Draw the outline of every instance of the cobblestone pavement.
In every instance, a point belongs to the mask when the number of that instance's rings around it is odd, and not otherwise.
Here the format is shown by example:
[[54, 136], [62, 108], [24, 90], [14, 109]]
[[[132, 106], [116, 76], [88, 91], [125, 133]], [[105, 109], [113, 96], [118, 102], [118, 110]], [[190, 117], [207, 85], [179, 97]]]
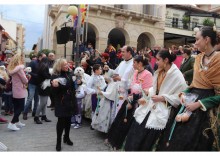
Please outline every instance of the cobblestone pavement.
[[[51, 111], [50, 108], [47, 108], [47, 118], [53, 121], [49, 123], [42, 122], [44, 123], [38, 125], [34, 123], [33, 117], [31, 117], [31, 113], [28, 114], [28, 120], [22, 120], [23, 115], [20, 116], [20, 121], [27, 125], [18, 131], [10, 131], [7, 127], [8, 124], [0, 124], [0, 142], [4, 143], [8, 147], [8, 151], [55, 151], [56, 141], [56, 127], [57, 119], [54, 115], [54, 111]], [[62, 142], [62, 151], [111, 151], [108, 147], [104, 145], [104, 141], [106, 134], [99, 132], [95, 130], [90, 130], [90, 121], [83, 120], [83, 126], [79, 129], [75, 129], [71, 126], [70, 135], [70, 139], [73, 141], [74, 145], [70, 146]], [[2, 116], [11, 121], [12, 116]]]

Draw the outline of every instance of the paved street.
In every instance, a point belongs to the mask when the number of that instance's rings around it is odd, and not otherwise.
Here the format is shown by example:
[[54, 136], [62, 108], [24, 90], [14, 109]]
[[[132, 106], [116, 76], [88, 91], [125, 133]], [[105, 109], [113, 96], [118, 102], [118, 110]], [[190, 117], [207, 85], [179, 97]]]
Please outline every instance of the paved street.
[[[42, 122], [44, 123], [40, 125], [35, 124], [30, 112], [28, 115], [28, 120], [24, 121], [21, 114], [20, 118], [21, 122], [27, 125], [19, 131], [14, 132], [7, 129], [7, 124], [0, 124], [0, 142], [4, 143], [8, 147], [8, 151], [55, 151], [56, 141], [56, 125], [57, 119], [54, 115], [54, 111], [52, 111], [48, 107], [47, 112], [48, 119], [53, 121], [49, 123]], [[110, 151], [108, 147], [103, 144], [105, 138], [105, 134], [99, 132], [94, 130], [90, 130], [90, 122], [86, 120], [83, 120], [83, 126], [79, 129], [71, 128], [70, 134], [70, 138], [75, 145], [71, 146], [62, 143], [62, 151]], [[6, 116], [6, 120], [7, 118], [11, 122], [12, 116]]]

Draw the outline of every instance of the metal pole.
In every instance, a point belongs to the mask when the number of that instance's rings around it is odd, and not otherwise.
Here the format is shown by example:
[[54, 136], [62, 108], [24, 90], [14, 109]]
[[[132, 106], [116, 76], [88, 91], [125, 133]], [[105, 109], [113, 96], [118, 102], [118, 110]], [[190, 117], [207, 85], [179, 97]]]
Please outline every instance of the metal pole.
[[78, 5], [78, 18], [76, 32], [76, 54], [74, 59], [75, 65], [75, 67], [78, 67], [79, 65], [79, 46], [80, 38], [81, 24], [81, 16], [80, 5]]
[[84, 32], [85, 22], [83, 23], [82, 32], [82, 43], [84, 43]]
[[87, 37], [88, 29], [88, 22], [89, 8], [89, 3], [87, 7], [86, 20], [86, 28], [85, 37], [85, 41], [88, 45], [87, 41]]
[[[64, 50], [64, 57], [66, 60], [66, 43], [65, 41]], [[66, 22], [65, 24], [65, 29], [66, 27]]]

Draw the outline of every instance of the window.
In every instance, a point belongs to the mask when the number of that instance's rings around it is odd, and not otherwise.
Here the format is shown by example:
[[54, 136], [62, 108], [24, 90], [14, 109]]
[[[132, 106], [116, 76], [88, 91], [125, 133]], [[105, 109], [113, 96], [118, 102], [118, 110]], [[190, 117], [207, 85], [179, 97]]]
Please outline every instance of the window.
[[153, 5], [143, 5], [143, 14], [147, 14], [151, 15], [151, 6]]
[[114, 5], [115, 8], [124, 9], [128, 9], [128, 5]]
[[173, 18], [172, 21], [172, 27], [177, 28], [178, 28], [178, 18]]
[[145, 14], [157, 17], [161, 17], [161, 11], [162, 7], [158, 5], [143, 5], [143, 14]]

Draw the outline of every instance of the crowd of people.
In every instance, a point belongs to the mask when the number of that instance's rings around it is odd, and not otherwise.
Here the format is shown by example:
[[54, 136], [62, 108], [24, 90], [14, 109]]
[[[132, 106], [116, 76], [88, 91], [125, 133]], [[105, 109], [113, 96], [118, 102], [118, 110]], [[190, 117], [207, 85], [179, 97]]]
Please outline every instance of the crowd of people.
[[[80, 67], [70, 66], [70, 62], [63, 58], [55, 59], [55, 53], [49, 53], [47, 57], [44, 53], [39, 52], [37, 56], [33, 58], [26, 69], [24, 65], [24, 58], [22, 53], [18, 53], [9, 59], [6, 69], [0, 69], [1, 98], [4, 94], [5, 111], [5, 115], [13, 115], [12, 120], [8, 124], [8, 129], [15, 131], [19, 130], [26, 125], [19, 120], [20, 113], [23, 113], [23, 119], [27, 121], [30, 110], [32, 108], [32, 115], [36, 124], [43, 124], [43, 122], [52, 122], [47, 118], [46, 111], [48, 107], [55, 111], [55, 116], [58, 118], [56, 127], [57, 137], [56, 150], [61, 151], [62, 134], [64, 130], [63, 142], [71, 146], [73, 145], [70, 134], [71, 127], [78, 129], [83, 126], [82, 117], [91, 119], [91, 130], [98, 131], [106, 133], [106, 139], [102, 142], [114, 150], [133, 151], [204, 151], [219, 150], [219, 124], [220, 82], [220, 56], [219, 49], [220, 39], [216, 30], [208, 26], [204, 26], [196, 34], [196, 41], [193, 47], [186, 45], [177, 47], [163, 48], [156, 47], [153, 49], [145, 48], [137, 52], [136, 48], [126, 45], [121, 48], [117, 51], [111, 44], [102, 53], [95, 49], [89, 43], [87, 48], [81, 47], [81, 62]], [[179, 68], [174, 62], [179, 54], [183, 59]], [[156, 63], [152, 65], [151, 58], [156, 59]], [[25, 105], [26, 89], [28, 92], [27, 100]], [[48, 106], [48, 97], [52, 103]], [[1, 122], [8, 122], [1, 117]], [[27, 72], [27, 68], [31, 67], [31, 71]], [[34, 108], [31, 107], [34, 98]]]

